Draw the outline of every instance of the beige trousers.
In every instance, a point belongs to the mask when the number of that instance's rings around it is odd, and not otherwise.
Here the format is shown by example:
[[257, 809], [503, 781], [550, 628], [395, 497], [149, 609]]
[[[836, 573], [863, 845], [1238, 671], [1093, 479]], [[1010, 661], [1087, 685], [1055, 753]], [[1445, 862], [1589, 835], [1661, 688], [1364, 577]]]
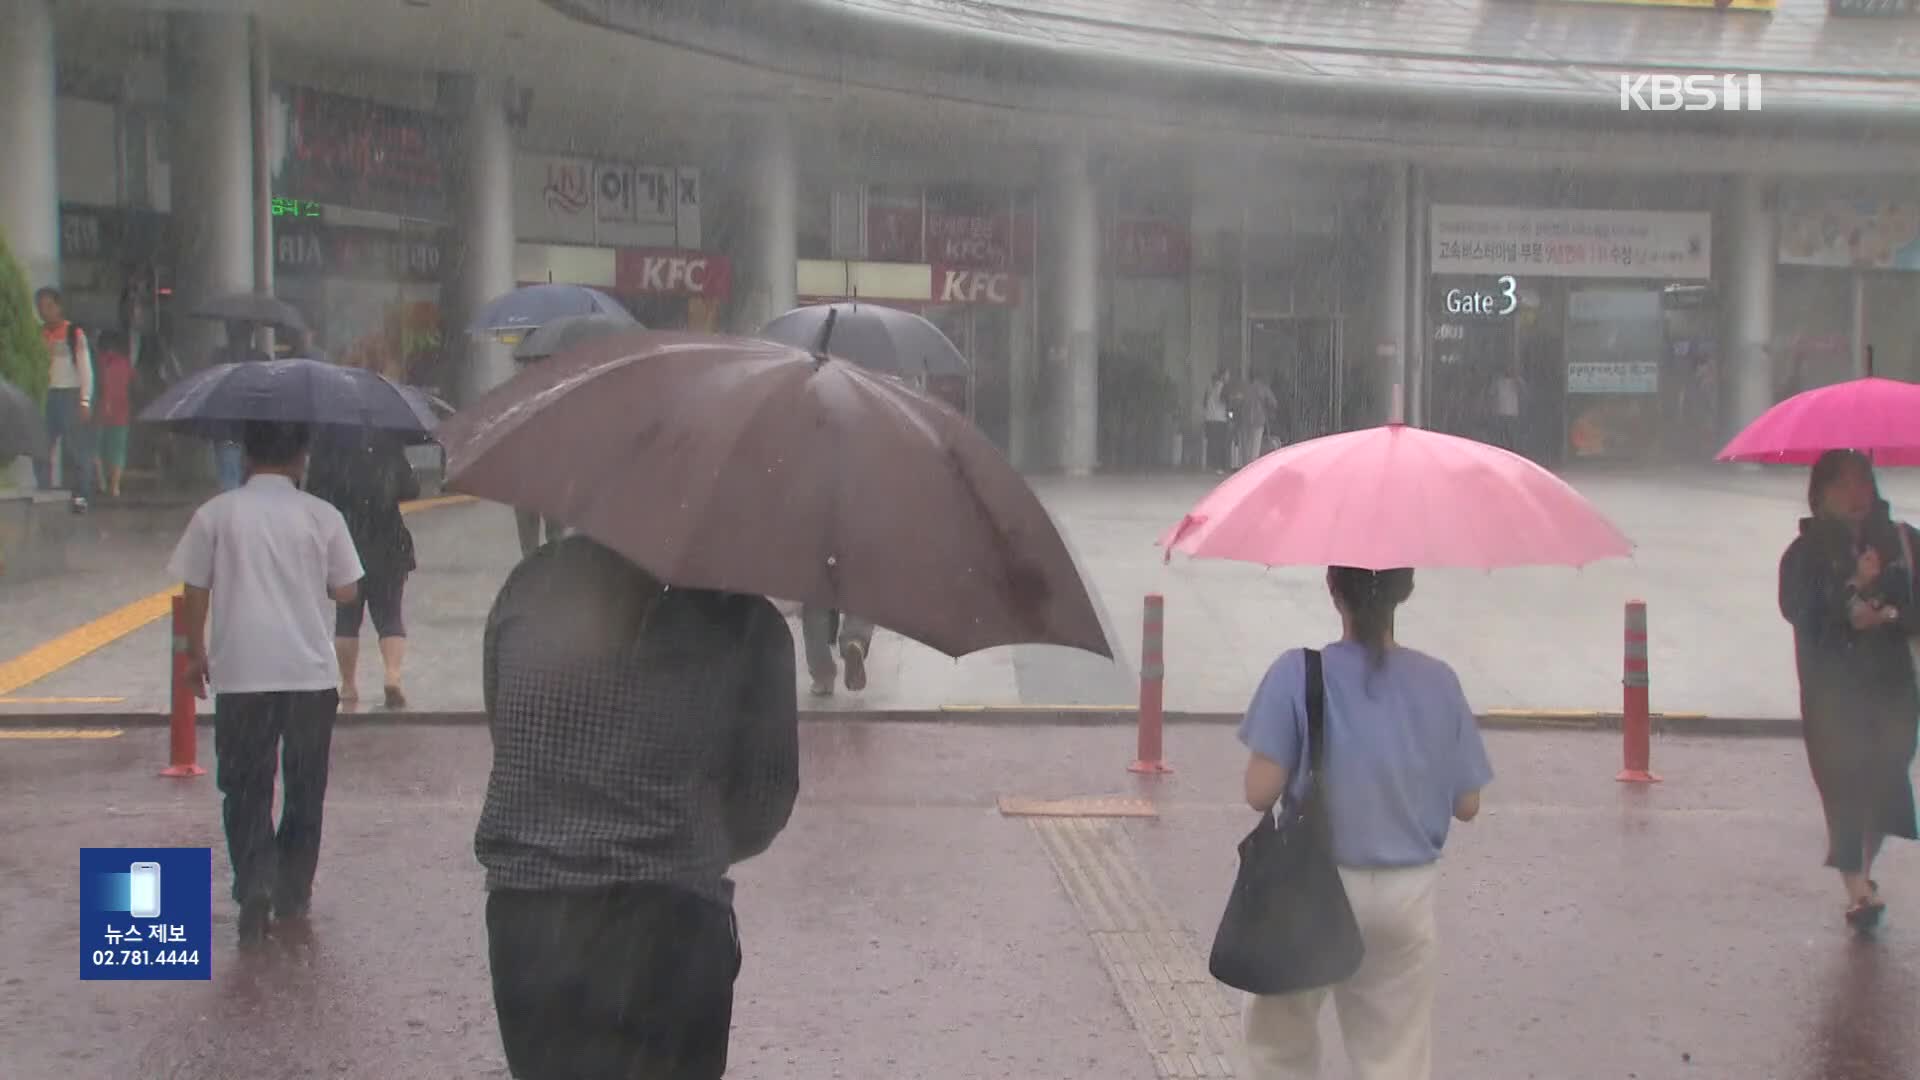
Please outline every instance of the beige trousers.
[[1251, 997], [1244, 1014], [1244, 1035], [1251, 1080], [1312, 1080], [1320, 1074], [1322, 1053], [1319, 1019], [1325, 999], [1332, 997], [1355, 1080], [1429, 1080], [1431, 1073], [1432, 1014], [1438, 955], [1435, 910], [1437, 863], [1423, 867], [1373, 870], [1343, 868], [1339, 869], [1366, 948], [1362, 965], [1352, 978], [1336, 986], [1288, 995]]

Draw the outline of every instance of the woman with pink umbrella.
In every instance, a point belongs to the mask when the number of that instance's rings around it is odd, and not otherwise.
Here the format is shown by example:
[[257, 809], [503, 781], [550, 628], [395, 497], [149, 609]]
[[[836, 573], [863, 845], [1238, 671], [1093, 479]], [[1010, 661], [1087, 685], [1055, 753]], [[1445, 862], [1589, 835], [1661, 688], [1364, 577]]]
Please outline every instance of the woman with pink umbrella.
[[1886, 836], [1916, 839], [1916, 815], [1910, 774], [1920, 716], [1912, 646], [1920, 627], [1920, 597], [1915, 590], [1915, 530], [1894, 520], [1874, 481], [1874, 464], [1920, 465], [1920, 385], [1869, 376], [1799, 393], [1768, 410], [1739, 433], [1718, 456], [1721, 461], [1810, 464], [1809, 515], [1780, 561], [1779, 607], [1794, 629], [1796, 664], [1801, 689], [1802, 733], [1830, 835], [1826, 864], [1840, 873], [1847, 896], [1846, 923], [1863, 933], [1876, 928], [1886, 909], [1871, 872]]
[[1414, 567], [1479, 568], [1573, 564], [1629, 554], [1630, 544], [1569, 486], [1525, 458], [1475, 441], [1394, 425], [1300, 443], [1255, 461], [1208, 494], [1162, 541], [1171, 552], [1272, 565], [1327, 565], [1326, 588], [1343, 624], [1342, 638], [1318, 650], [1292, 649], [1278, 657], [1254, 693], [1239, 733], [1249, 753], [1243, 796], [1263, 820], [1242, 845], [1241, 869], [1214, 945], [1211, 969], [1225, 983], [1250, 992], [1243, 1030], [1254, 1077], [1315, 1076], [1321, 1055], [1319, 1013], [1331, 996], [1357, 1077], [1421, 1080], [1429, 1077], [1438, 950], [1435, 916], [1439, 861], [1452, 821], [1473, 821], [1493, 772], [1460, 680], [1445, 661], [1402, 645], [1395, 634], [1396, 611], [1414, 592]]

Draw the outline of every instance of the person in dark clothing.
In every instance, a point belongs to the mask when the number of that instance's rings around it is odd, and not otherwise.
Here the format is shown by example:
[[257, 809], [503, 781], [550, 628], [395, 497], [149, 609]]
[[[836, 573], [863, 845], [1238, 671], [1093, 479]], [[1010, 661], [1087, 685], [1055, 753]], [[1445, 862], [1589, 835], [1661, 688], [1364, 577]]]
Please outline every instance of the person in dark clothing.
[[492, 607], [483, 635], [483, 692], [495, 755], [473, 848], [486, 873], [486, 921], [494, 998], [507, 1063], [515, 1080], [710, 1080], [725, 1074], [735, 978], [741, 965], [728, 868], [767, 849], [788, 821], [798, 790], [796, 670], [792, 635], [776, 607], [763, 597], [669, 588], [594, 539], [571, 535], [539, 549], [513, 569]]
[[366, 573], [355, 599], [336, 608], [335, 649], [340, 671], [340, 699], [344, 705], [358, 702], [357, 672], [362, 624], [370, 608], [384, 670], [384, 702], [389, 710], [407, 707], [401, 678], [407, 642], [403, 610], [405, 582], [416, 565], [414, 541], [402, 514], [401, 503], [419, 497], [418, 483], [402, 443], [390, 434], [333, 428], [316, 438], [306, 489], [336, 507], [346, 521]]
[[1853, 451], [1832, 451], [1822, 456], [1812, 470], [1808, 495], [1811, 513], [1780, 560], [1778, 605], [1793, 627], [1805, 745], [1830, 834], [1826, 865], [1839, 871], [1848, 897], [1847, 922], [1860, 931], [1875, 927], [1886, 908], [1871, 874], [1885, 836], [1918, 839], [1911, 775], [1920, 709], [1910, 637], [1920, 630], [1911, 552], [1920, 546], [1911, 527], [1892, 521], [1887, 504], [1880, 498], [1869, 460]]

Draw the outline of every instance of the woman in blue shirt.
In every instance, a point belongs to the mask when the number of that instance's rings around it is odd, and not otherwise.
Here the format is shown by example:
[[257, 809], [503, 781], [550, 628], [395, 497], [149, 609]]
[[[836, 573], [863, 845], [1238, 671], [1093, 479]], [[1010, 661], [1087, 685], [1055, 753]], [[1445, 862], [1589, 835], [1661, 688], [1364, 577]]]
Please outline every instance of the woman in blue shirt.
[[[1432, 1007], [1438, 955], [1435, 915], [1436, 865], [1453, 820], [1470, 821], [1480, 812], [1480, 792], [1493, 776], [1477, 724], [1454, 671], [1442, 661], [1396, 644], [1393, 631], [1395, 611], [1413, 592], [1412, 570], [1372, 571], [1337, 566], [1328, 570], [1327, 585], [1343, 623], [1342, 639], [1324, 648], [1326, 775], [1320, 778], [1331, 827], [1333, 851], [1365, 945], [1365, 957], [1355, 976], [1332, 988], [1250, 999], [1245, 1018], [1245, 1038], [1252, 1075], [1260, 1080], [1308, 1080], [1320, 1070], [1319, 1012], [1331, 993], [1357, 1080], [1426, 1080], [1431, 1074]], [[1249, 705], [1239, 736], [1251, 753], [1244, 781], [1247, 802], [1258, 811], [1271, 811], [1308, 757], [1304, 652], [1292, 649], [1275, 660]]]

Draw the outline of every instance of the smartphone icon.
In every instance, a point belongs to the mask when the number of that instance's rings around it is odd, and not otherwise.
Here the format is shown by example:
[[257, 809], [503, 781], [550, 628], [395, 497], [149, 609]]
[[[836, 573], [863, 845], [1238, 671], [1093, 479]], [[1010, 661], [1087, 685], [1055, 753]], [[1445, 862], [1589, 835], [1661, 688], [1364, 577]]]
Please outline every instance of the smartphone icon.
[[129, 914], [135, 918], [157, 918], [161, 912], [161, 866], [155, 862], [135, 862], [130, 865], [129, 876]]

